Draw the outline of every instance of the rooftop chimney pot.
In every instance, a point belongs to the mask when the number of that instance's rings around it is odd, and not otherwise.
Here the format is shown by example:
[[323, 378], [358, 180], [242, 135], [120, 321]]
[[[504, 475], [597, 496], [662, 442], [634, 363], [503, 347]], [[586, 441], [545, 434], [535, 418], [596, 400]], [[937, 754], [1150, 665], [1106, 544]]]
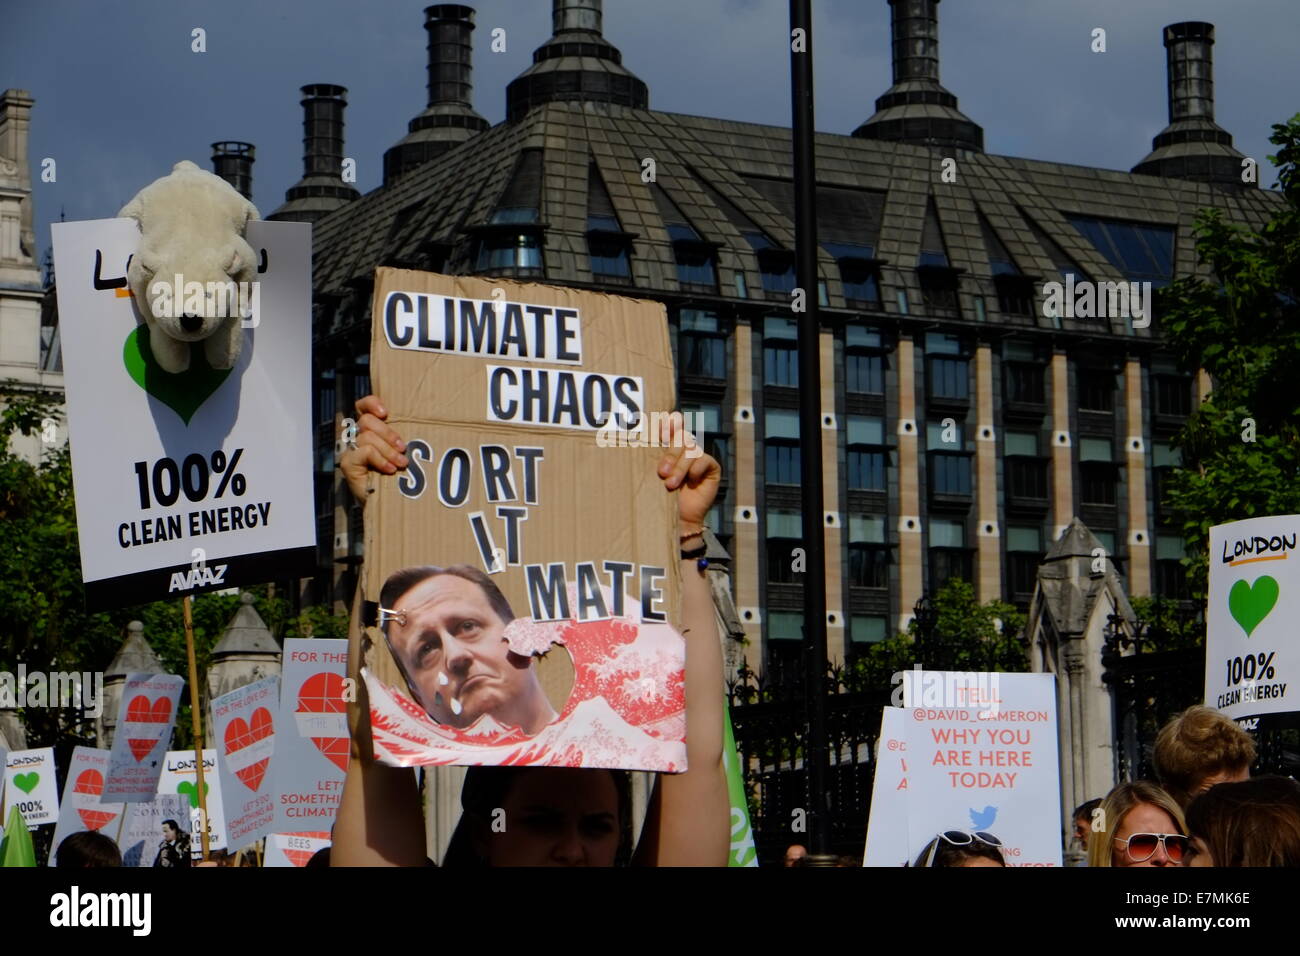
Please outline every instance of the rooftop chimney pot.
[[236, 141], [223, 141], [210, 144], [213, 151], [212, 160], [214, 173], [226, 181], [247, 199], [252, 200], [252, 179], [251, 168], [254, 161], [254, 144]]

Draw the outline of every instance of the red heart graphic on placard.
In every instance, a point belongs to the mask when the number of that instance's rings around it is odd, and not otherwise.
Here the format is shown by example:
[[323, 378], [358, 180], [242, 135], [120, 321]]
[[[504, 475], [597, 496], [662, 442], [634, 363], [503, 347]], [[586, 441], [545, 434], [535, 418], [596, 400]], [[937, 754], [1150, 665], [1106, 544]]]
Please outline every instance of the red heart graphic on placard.
[[[273, 717], [266, 707], [258, 707], [251, 716], [251, 725], [239, 716], [231, 720], [225, 731], [225, 753], [229, 756], [273, 734]], [[239, 779], [251, 790], [256, 791], [259, 787], [269, 763], [269, 758], [265, 758], [235, 772]]]
[[[138, 695], [129, 702], [126, 717], [126, 722], [147, 723], [168, 723], [171, 716], [171, 700], [165, 696], [159, 698], [151, 704], [145, 695]], [[140, 762], [156, 747], [160, 739], [138, 738], [127, 738], [128, 745], [135, 759]]]
[[[318, 714], [343, 713], [347, 710], [344, 700], [345, 682], [343, 677], [335, 673], [323, 672], [308, 677], [299, 688], [296, 714]], [[324, 756], [346, 773], [349, 759], [350, 743], [348, 736], [311, 737], [312, 742]]]
[[[311, 850], [294, 849], [286, 847], [284, 853], [287, 859], [296, 867], [304, 867], [317, 851]], [[285, 834], [289, 837], [298, 836], [326, 840], [330, 838], [330, 832], [309, 832]]]
[[[97, 797], [101, 795], [104, 787], [104, 779], [100, 771], [92, 768], [84, 771], [76, 777], [73, 790], [74, 794], [86, 794]], [[85, 809], [79, 807], [78, 812], [87, 829], [94, 831], [100, 829], [116, 817], [116, 813], [99, 810]]]

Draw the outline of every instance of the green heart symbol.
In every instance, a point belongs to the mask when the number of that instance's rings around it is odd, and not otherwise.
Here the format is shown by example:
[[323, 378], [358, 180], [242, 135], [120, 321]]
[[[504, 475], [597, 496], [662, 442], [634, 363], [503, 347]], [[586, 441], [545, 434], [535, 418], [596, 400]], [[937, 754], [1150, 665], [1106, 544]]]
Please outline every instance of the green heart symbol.
[[126, 369], [137, 385], [177, 413], [187, 426], [197, 410], [220, 386], [231, 373], [232, 369], [212, 369], [202, 348], [192, 350], [190, 368], [183, 373], [171, 374], [160, 367], [148, 346], [149, 328], [140, 324], [129, 334], [125, 342], [123, 358]]
[[1264, 575], [1257, 579], [1252, 586], [1242, 579], [1234, 583], [1229, 593], [1229, 609], [1231, 615], [1243, 629], [1248, 637], [1271, 611], [1278, 600], [1280, 589], [1277, 581], [1272, 576]]
[[16, 774], [13, 778], [14, 784], [25, 793], [30, 795], [37, 785], [40, 778], [38, 773], [33, 771], [28, 773]]
[[[178, 783], [177, 788], [178, 794], [187, 795], [192, 808], [198, 806], [199, 802], [197, 785], [189, 780]], [[205, 797], [209, 794], [209, 784], [204, 780], [203, 789], [203, 793]]]

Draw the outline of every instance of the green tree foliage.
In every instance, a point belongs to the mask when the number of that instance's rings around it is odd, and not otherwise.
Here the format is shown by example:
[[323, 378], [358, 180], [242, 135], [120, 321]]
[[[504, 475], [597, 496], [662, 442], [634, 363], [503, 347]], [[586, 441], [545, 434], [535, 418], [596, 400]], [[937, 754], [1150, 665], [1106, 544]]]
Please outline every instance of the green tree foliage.
[[1130, 604], [1139, 623], [1138, 633], [1141, 638], [1141, 651], [1145, 653], [1184, 649], [1203, 646], [1205, 635], [1205, 619], [1198, 608], [1190, 608], [1179, 602], [1148, 596], [1129, 596]]
[[[16, 673], [20, 662], [28, 671], [104, 671], [125, 639], [129, 621], [141, 620], [145, 637], [160, 658], [165, 671], [189, 679], [181, 601], [176, 599], [94, 613], [85, 612], [69, 447], [47, 447], [34, 465], [5, 446], [0, 452], [0, 671]], [[265, 585], [248, 589], [257, 597], [254, 606], [277, 639], [291, 637], [346, 638], [347, 619], [318, 606], [295, 615], [290, 600]], [[81, 711], [70, 708], [30, 707], [19, 710], [31, 746], [57, 746], [63, 759], [75, 744], [93, 745], [94, 722], [83, 721]], [[0, 435], [39, 433], [45, 418], [59, 419], [59, 396], [25, 389], [12, 382], [0, 385]], [[199, 681], [203, 684], [210, 653], [239, 606], [238, 595], [207, 593], [191, 600]], [[178, 749], [192, 744], [188, 687], [183, 696], [173, 743]]]
[[1209, 399], [1196, 409], [1176, 440], [1184, 458], [1172, 481], [1167, 500], [1182, 522], [1189, 558], [1185, 560], [1193, 595], [1203, 600], [1207, 583], [1209, 530], [1212, 525], [1259, 516], [1300, 513], [1300, 286], [1300, 117], [1299, 113], [1287, 123], [1274, 125], [1270, 141], [1280, 148], [1269, 160], [1279, 169], [1276, 187], [1285, 201], [1271, 220], [1256, 231], [1224, 222], [1218, 210], [1202, 210], [1195, 223], [1197, 258], [1212, 270], [1212, 278], [1183, 277], [1164, 291], [1162, 324], [1166, 338], [1186, 371], [1204, 368], [1213, 380]]
[[980, 603], [971, 584], [959, 578], [947, 582], [932, 600], [935, 622], [930, 634], [924, 634], [917, 620], [912, 619], [907, 632], [869, 646], [865, 653], [855, 659], [847, 683], [863, 690], [879, 690], [890, 687], [894, 673], [911, 669], [919, 662], [925, 668], [939, 670], [1025, 672], [1029, 664], [1023, 636], [1026, 623], [1025, 615], [1009, 604], [999, 601]]

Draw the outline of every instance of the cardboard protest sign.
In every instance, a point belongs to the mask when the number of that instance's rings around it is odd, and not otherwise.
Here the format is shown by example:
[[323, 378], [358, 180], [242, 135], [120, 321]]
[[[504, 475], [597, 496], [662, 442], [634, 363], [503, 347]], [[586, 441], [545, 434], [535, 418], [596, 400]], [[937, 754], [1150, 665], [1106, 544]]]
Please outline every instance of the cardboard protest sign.
[[1060, 866], [1062, 861], [1055, 681], [1052, 674], [923, 672], [931, 684], [905, 694], [904, 722], [907, 760], [909, 856], [914, 858], [936, 834], [947, 830], [988, 831], [1001, 840], [1007, 866]]
[[902, 708], [885, 706], [882, 710], [881, 730], [878, 738], [872, 796], [863, 861], [863, 866], [902, 866], [908, 862], [909, 840], [907, 822], [908, 792], [906, 746], [906, 711]]
[[298, 833], [279, 833], [270, 835], [267, 840], [264, 862], [265, 867], [304, 867], [316, 852], [332, 844], [330, 831], [310, 831]]
[[275, 814], [273, 786], [267, 772], [276, 745], [274, 712], [279, 702], [279, 677], [269, 677], [218, 697], [211, 702], [211, 719], [219, 753], [218, 766], [223, 799], [224, 823], [228, 848], [237, 850], [257, 841], [273, 830]]
[[1300, 536], [1300, 515], [1261, 517], [1210, 528], [1205, 702], [1234, 719], [1246, 721], [1251, 730], [1292, 722], [1300, 706], [1300, 642], [1296, 636], [1295, 622], [1300, 616], [1300, 553], [1296, 552]]
[[674, 625], [681, 607], [675, 496], [666, 494], [656, 470], [664, 449], [644, 446], [674, 402], [673, 372], [663, 305], [552, 286], [380, 268], [376, 273], [371, 371], [374, 389], [389, 411], [388, 423], [407, 441], [408, 471], [395, 479], [374, 475], [365, 514], [364, 592], [369, 644], [364, 660], [376, 757], [393, 765], [450, 764], [566, 765], [671, 771], [685, 769], [683, 668], [684, 644]]
[[152, 867], [164, 841], [163, 822], [171, 820], [179, 830], [188, 834], [188, 818], [186, 801], [177, 794], [158, 794], [155, 799], [147, 802], [127, 803], [123, 818], [123, 823], [117, 839], [122, 854], [124, 867]]
[[71, 756], [58, 818], [48, 859], [48, 866], [56, 865], [58, 847], [69, 834], [82, 831], [100, 831], [111, 837], [118, 832], [125, 807], [123, 802], [105, 803], [101, 800], [109, 767], [110, 751], [101, 749], [76, 746]]
[[276, 788], [276, 830], [280, 833], [298, 832], [293, 828], [329, 829], [334, 820], [341, 796], [350, 750], [346, 713], [347, 640], [289, 639], [284, 640], [279, 735], [272, 764]]
[[311, 339], [310, 230], [307, 224], [251, 221], [246, 237], [262, 261], [251, 299], [252, 316], [234, 369], [212, 369], [201, 344], [192, 346], [190, 369], [174, 375], [158, 366], [126, 282], [127, 262], [137, 251], [141, 234], [135, 222], [126, 218], [52, 225], [70, 440], [87, 608], [97, 610], [310, 573], [316, 564], [310, 370]]
[[[193, 750], [167, 752], [158, 786], [158, 794], [177, 794], [185, 798], [189, 809], [189, 830], [194, 836], [192, 849], [196, 856], [202, 854], [201, 835], [201, 812], [195, 765], [195, 754]], [[202, 753], [209, 839], [209, 848], [213, 850], [224, 849], [226, 845], [221, 780], [217, 764], [217, 750], [205, 749]]]
[[129, 802], [151, 801], [157, 792], [165, 754], [176, 721], [177, 707], [184, 682], [180, 676], [159, 674], [132, 674], [127, 677], [122, 693], [104, 795], [107, 800]]
[[28, 827], [57, 822], [59, 810], [53, 747], [10, 752], [6, 758], [3, 818], [7, 821], [11, 808], [17, 806]]

